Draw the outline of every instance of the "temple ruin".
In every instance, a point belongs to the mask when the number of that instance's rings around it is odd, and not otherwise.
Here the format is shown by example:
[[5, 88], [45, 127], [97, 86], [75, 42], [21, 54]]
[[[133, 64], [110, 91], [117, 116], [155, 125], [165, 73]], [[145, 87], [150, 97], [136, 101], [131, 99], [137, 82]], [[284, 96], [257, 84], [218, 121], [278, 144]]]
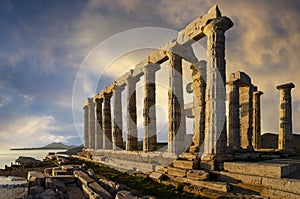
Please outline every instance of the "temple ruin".
[[[229, 18], [222, 16], [217, 6], [214, 6], [204, 15], [196, 19], [179, 32], [177, 39], [171, 41], [155, 51], [129, 71], [120, 77], [92, 98], [87, 98], [84, 103], [84, 149], [96, 154], [106, 151], [123, 151], [138, 152], [137, 115], [137, 100], [144, 100], [143, 116], [144, 120], [144, 132], [142, 150], [145, 154], [157, 151], [157, 139], [155, 99], [156, 92], [155, 75], [163, 62], [168, 62], [170, 67], [168, 101], [168, 144], [167, 151], [162, 152], [169, 157], [177, 157], [184, 152], [199, 155], [201, 162], [206, 163], [210, 166], [216, 162], [223, 162], [231, 158], [229, 154], [233, 152], [260, 150], [261, 122], [261, 116], [260, 97], [263, 93], [252, 82], [250, 77], [244, 72], [231, 73], [230, 77], [226, 79], [225, 42], [225, 32], [233, 26], [233, 22]], [[289, 142], [292, 132], [291, 109], [291, 90], [295, 86], [291, 83], [277, 86], [280, 91], [280, 120], [278, 150], [290, 150]], [[207, 60], [197, 60], [193, 53], [192, 44], [203, 38], [207, 36]], [[192, 72], [192, 83], [183, 86], [182, 76], [182, 59], [190, 63]], [[190, 146], [186, 146], [186, 117], [193, 117], [193, 137]], [[193, 93], [193, 102], [191, 110], [191, 116], [186, 115], [185, 105], [183, 96], [184, 92]], [[144, 99], [137, 99], [136, 90], [136, 85], [142, 77], [144, 81]], [[126, 92], [126, 107], [122, 107], [122, 91]], [[122, 125], [126, 120], [126, 138], [122, 138]], [[229, 104], [227, 117], [225, 103], [227, 99]], [[122, 118], [122, 111], [126, 111], [126, 118]], [[114, 101], [110, 102], [113, 95]], [[113, 103], [113, 111], [110, 104]], [[226, 95], [226, 84], [228, 93]]]
[[[255, 186], [266, 187], [268, 193], [259, 191], [262, 195], [273, 196], [280, 193], [282, 197], [296, 198], [300, 192], [292, 187], [279, 184], [300, 183], [289, 179], [282, 180], [282, 176], [287, 176], [300, 169], [300, 162], [292, 159], [276, 159], [285, 158], [294, 153], [291, 142], [293, 134], [292, 125], [292, 114], [291, 89], [296, 86], [292, 83], [276, 86], [280, 93], [278, 145], [277, 149], [261, 149], [261, 97], [263, 93], [246, 72], [237, 71], [232, 73], [226, 78], [225, 43], [225, 32], [233, 26], [233, 22], [229, 18], [222, 16], [217, 6], [213, 6], [205, 15], [197, 18], [178, 33], [178, 37], [154, 51], [149, 56], [97, 94], [92, 98], [87, 98], [84, 102], [84, 152], [89, 160], [102, 163], [120, 170], [139, 172], [154, 172], [149, 176], [161, 181], [163, 175], [167, 175], [169, 179], [223, 192], [229, 191], [227, 183], [236, 180]], [[158, 149], [156, 103], [156, 73], [166, 61], [169, 66], [168, 111], [168, 141], [166, 150]], [[198, 60], [193, 52], [192, 44], [207, 36], [207, 60]], [[143, 101], [143, 118], [144, 132], [142, 140], [142, 148], [139, 148], [137, 120], [137, 100]], [[183, 82], [183, 59], [190, 64], [191, 76], [192, 81], [185, 86]], [[136, 86], [142, 77], [144, 81], [144, 98], [140, 99], [136, 92]], [[188, 136], [186, 130], [186, 118], [193, 118], [193, 136]], [[208, 178], [206, 171], [218, 176], [218, 180], [226, 183], [202, 182]], [[194, 95], [192, 104], [186, 104], [184, 100], [185, 92]], [[122, 92], [126, 92], [126, 105], [122, 108]], [[246, 161], [256, 159], [263, 162], [253, 163]], [[122, 112], [126, 112], [126, 118], [122, 118]], [[122, 129], [124, 123], [127, 129]], [[122, 137], [124, 130], [126, 137]], [[273, 188], [278, 191], [272, 193]], [[247, 162], [237, 162], [242, 160]]]

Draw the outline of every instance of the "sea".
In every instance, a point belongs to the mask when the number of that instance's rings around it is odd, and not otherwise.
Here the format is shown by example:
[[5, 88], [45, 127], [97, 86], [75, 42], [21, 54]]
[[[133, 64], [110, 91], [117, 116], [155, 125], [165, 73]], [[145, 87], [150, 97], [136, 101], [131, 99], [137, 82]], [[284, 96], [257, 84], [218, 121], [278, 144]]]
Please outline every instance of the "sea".
[[12, 162], [14, 164], [15, 164], [15, 160], [20, 156], [32, 157], [39, 160], [43, 160], [48, 154], [50, 152], [55, 152], [53, 153], [65, 151], [65, 150], [43, 150], [16, 150], [4, 149], [0, 149], [0, 169], [4, 169], [6, 164], [7, 165], [10, 166]]

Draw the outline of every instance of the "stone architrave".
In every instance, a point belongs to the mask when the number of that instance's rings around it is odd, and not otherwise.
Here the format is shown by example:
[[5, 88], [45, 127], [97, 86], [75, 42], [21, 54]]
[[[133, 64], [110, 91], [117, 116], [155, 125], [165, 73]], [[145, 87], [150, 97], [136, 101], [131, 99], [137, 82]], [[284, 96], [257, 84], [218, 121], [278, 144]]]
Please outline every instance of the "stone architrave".
[[155, 97], [156, 97], [155, 75], [155, 74], [160, 68], [160, 64], [155, 64], [149, 63], [143, 68], [144, 78], [144, 97], [144, 108], [143, 112], [144, 120], [144, 129], [143, 146], [143, 150], [144, 152], [151, 151], [155, 151], [157, 148], [156, 122], [156, 101]]
[[114, 100], [114, 112], [113, 110], [114, 115], [113, 132], [113, 149], [115, 150], [122, 149], [123, 147], [122, 127], [122, 91], [124, 90], [124, 86], [123, 85], [121, 86], [116, 85], [113, 90]]
[[232, 21], [226, 17], [221, 17], [221, 14], [217, 7], [216, 8], [217, 18], [210, 21], [210, 23], [204, 27], [204, 33], [207, 37], [207, 54], [208, 54], [207, 71], [206, 103], [205, 133], [204, 146], [204, 151], [201, 157], [201, 161], [209, 161], [214, 160], [219, 161], [223, 161], [224, 159], [227, 147], [226, 118], [225, 102], [226, 98], [226, 72], [225, 49], [225, 31], [232, 27], [233, 25]]
[[89, 118], [88, 123], [89, 121], [89, 127], [88, 131], [89, 135], [89, 149], [93, 149], [94, 151], [95, 147], [95, 108], [94, 104], [93, 99], [89, 98], [88, 101], [89, 114]]
[[239, 150], [240, 150], [241, 146], [240, 127], [240, 107], [239, 96], [240, 80], [238, 79], [239, 80], [234, 80], [230, 81], [227, 83], [229, 87], [230, 91], [229, 96], [229, 115], [228, 124], [229, 128], [228, 137], [228, 145], [230, 149]]
[[103, 149], [112, 149], [112, 132], [111, 115], [111, 107], [110, 100], [112, 96], [112, 93], [110, 92], [108, 93], [103, 93], [103, 121]]
[[254, 149], [260, 149], [261, 147], [261, 119], [260, 96], [264, 93], [261, 91], [256, 91], [254, 92], [253, 93], [253, 140], [253, 145]]
[[84, 148], [88, 149], [89, 147], [89, 133], [88, 135], [89, 129], [89, 113], [88, 102], [87, 104], [88, 98], [87, 101], [86, 99], [83, 107], [84, 113]]
[[139, 78], [129, 75], [125, 82], [126, 82], [127, 90], [127, 95], [126, 99], [127, 103], [126, 102], [127, 108], [127, 116], [126, 120], [127, 124], [126, 145], [126, 150], [129, 151], [134, 151], [138, 150], [138, 143], [137, 124], [137, 117], [136, 98], [136, 84], [139, 80]]
[[96, 130], [95, 139], [96, 143], [95, 144], [95, 148], [96, 150], [101, 149], [103, 149], [103, 123], [102, 108], [103, 98], [95, 98], [94, 100], [96, 108], [96, 117], [95, 126]]
[[182, 59], [179, 55], [169, 52], [168, 56], [169, 58], [170, 70], [169, 81], [168, 104], [169, 109], [168, 120], [169, 124], [168, 127], [168, 152], [175, 154], [181, 154], [185, 149], [185, 143], [186, 125], [184, 107], [183, 91], [182, 72]]
[[198, 152], [204, 141], [205, 133], [205, 102], [206, 80], [206, 66], [207, 62], [203, 60], [191, 65], [193, 83], [192, 81], [193, 99], [193, 112], [194, 120], [193, 127], [194, 135], [192, 139], [193, 140], [193, 144], [190, 148], [190, 152]]
[[278, 149], [283, 150], [292, 150], [292, 132], [293, 134], [292, 125], [292, 106], [291, 89], [296, 87], [293, 83], [289, 83], [277, 86], [277, 88], [280, 92], [280, 100], [279, 121], [279, 126], [278, 145]]

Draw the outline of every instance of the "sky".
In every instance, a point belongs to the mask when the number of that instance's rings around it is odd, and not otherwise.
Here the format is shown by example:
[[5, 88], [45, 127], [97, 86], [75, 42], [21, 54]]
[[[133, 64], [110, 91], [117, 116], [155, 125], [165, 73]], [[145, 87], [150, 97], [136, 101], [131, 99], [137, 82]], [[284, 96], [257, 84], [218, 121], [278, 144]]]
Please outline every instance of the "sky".
[[[62, 0], [25, 0], [1, 0], [0, 5], [0, 135], [0, 148], [42, 146], [51, 142], [62, 142], [66, 144], [82, 144], [83, 119], [82, 104], [84, 98], [92, 96], [141, 61], [150, 53], [152, 49], [174, 39], [174, 34], [196, 18], [206, 13], [209, 8], [217, 3], [223, 15], [229, 17], [235, 25], [226, 32], [226, 49], [227, 77], [231, 72], [242, 71], [250, 75], [254, 84], [265, 93], [261, 96], [262, 126], [262, 132], [278, 132], [279, 106], [279, 92], [276, 88], [277, 85], [289, 82], [293, 82], [297, 87], [292, 90], [293, 114], [293, 127], [294, 133], [300, 133], [300, 122], [297, 122], [300, 117], [300, 64], [300, 1], [295, 0], [277, 1], [258, 0], [246, 1], [207, 1], [196, 0], [176, 1], [167, 0], [155, 1], [127, 0], [122, 1], [114, 0]], [[157, 107], [159, 113], [166, 115], [163, 104]], [[162, 124], [158, 124], [161, 129], [166, 127]], [[163, 73], [161, 73], [162, 82], [164, 82]], [[142, 88], [142, 81], [137, 87]], [[160, 34], [152, 34], [159, 30]], [[203, 41], [200, 45], [206, 46]], [[141, 128], [141, 119], [138, 123]], [[105, 51], [100, 50], [105, 47]]]

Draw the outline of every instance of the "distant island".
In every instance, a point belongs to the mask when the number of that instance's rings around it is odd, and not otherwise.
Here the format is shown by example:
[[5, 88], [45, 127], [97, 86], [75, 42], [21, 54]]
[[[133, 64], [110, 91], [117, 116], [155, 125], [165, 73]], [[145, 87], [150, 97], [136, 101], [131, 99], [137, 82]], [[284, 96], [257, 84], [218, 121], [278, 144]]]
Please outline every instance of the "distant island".
[[9, 150], [67, 150], [78, 147], [80, 146], [71, 145], [71, 146], [63, 144], [64, 143], [58, 142], [55, 142], [51, 143], [47, 145], [42, 147], [28, 148], [13, 148]]

